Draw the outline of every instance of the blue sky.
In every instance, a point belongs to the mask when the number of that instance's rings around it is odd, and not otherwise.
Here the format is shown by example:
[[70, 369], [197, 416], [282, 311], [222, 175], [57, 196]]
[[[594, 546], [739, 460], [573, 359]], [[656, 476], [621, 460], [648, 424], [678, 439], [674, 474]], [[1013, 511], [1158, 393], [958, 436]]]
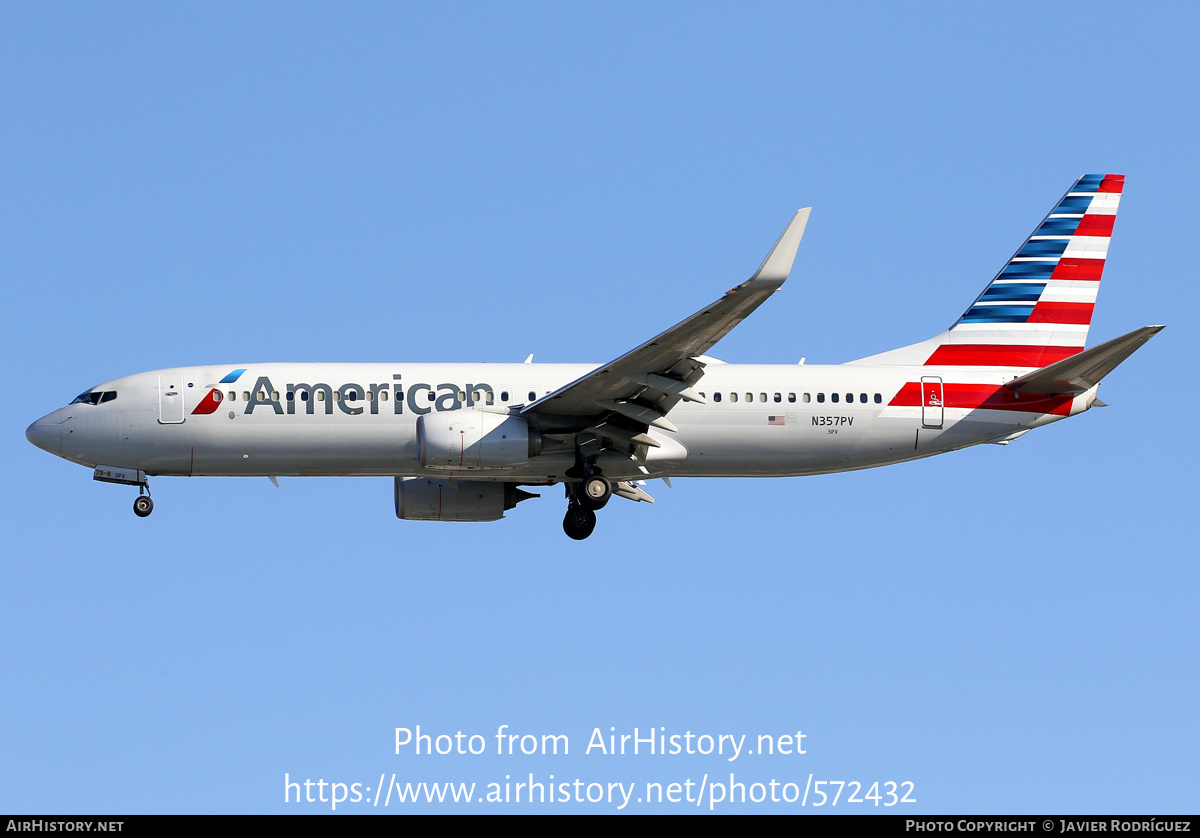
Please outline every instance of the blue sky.
[[[1196, 399], [1185, 372], [1195, 359], [1196, 13], [1190, 4], [139, 4], [8, 4], [0, 6], [0, 244], [5, 282], [3, 441], [9, 481], [2, 510], [6, 604], [0, 616], [0, 810], [36, 812], [329, 812], [329, 804], [284, 804], [284, 777], [377, 787], [380, 775], [415, 782], [621, 782], [856, 780], [913, 782], [915, 800], [891, 813], [1196, 811], [1198, 575], [1193, 533]], [[396, 521], [385, 479], [157, 479], [151, 519], [131, 515], [132, 494], [27, 444], [24, 426], [94, 384], [129, 373], [189, 364], [314, 361], [607, 361], [690, 314], [751, 273], [797, 206], [815, 207], [790, 283], [711, 353], [730, 362], [838, 363], [923, 339], [952, 323], [1076, 176], [1117, 171], [1128, 177], [1090, 342], [1159, 322], [1169, 327], [1110, 377], [1100, 394], [1111, 406], [1019, 439], [898, 467], [807, 479], [657, 482], [654, 506], [613, 501], [591, 540], [573, 544], [561, 534], [562, 498], [551, 490], [494, 524], [442, 525]], [[621, 733], [806, 735], [803, 756], [585, 755], [594, 728]], [[481, 756], [394, 754], [395, 727], [483, 735], [491, 747]], [[498, 726], [516, 733], [568, 735], [569, 756], [495, 755]], [[533, 811], [613, 811], [607, 803], [535, 805]], [[799, 811], [798, 805], [744, 804], [716, 811]], [[690, 804], [630, 805], [625, 811], [696, 811]], [[445, 805], [434, 810], [519, 811], [523, 806]], [[357, 803], [337, 812], [405, 811]]]

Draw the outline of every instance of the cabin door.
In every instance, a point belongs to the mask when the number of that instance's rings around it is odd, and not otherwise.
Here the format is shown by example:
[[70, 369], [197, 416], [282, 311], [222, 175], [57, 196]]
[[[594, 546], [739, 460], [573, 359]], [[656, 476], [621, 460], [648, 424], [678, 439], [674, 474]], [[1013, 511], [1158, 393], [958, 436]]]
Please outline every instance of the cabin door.
[[184, 408], [183, 375], [178, 373], [159, 374], [159, 422], [165, 424], [176, 424], [184, 422], [185, 418]]
[[921, 381], [922, 403], [922, 425], [926, 428], [942, 428], [944, 417], [944, 391], [942, 378], [935, 376], [922, 376]]

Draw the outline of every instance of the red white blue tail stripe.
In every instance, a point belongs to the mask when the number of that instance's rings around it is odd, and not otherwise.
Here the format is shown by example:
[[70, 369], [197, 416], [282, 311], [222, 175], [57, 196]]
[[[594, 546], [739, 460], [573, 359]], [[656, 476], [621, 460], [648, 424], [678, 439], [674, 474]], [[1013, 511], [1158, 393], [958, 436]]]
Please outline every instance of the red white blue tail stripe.
[[1125, 177], [1117, 174], [1088, 174], [1078, 179], [965, 313], [945, 335], [927, 359], [925, 365], [1041, 367], [1080, 352], [1085, 345]]

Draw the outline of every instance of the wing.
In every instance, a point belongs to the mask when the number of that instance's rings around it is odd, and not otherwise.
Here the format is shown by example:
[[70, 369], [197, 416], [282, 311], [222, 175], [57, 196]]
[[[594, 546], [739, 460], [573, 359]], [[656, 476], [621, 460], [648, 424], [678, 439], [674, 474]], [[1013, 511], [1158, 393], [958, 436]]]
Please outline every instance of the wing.
[[704, 364], [697, 356], [702, 356], [778, 289], [789, 275], [811, 208], [799, 209], [754, 275], [712, 304], [644, 344], [523, 408], [522, 414], [565, 443], [577, 434], [590, 433], [602, 446], [627, 450], [644, 461], [646, 446], [659, 447], [647, 432], [650, 425], [674, 432], [675, 428], [664, 416], [681, 400], [704, 402], [692, 386], [703, 376]]

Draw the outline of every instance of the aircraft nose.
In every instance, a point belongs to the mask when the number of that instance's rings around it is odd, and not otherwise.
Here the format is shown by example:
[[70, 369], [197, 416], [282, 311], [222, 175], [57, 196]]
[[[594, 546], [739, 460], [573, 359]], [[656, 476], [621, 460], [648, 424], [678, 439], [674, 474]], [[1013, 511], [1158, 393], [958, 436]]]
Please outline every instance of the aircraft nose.
[[61, 455], [61, 423], [51, 421], [51, 416], [46, 416], [29, 425], [26, 431], [26, 437], [28, 441], [37, 447], [55, 455]]

